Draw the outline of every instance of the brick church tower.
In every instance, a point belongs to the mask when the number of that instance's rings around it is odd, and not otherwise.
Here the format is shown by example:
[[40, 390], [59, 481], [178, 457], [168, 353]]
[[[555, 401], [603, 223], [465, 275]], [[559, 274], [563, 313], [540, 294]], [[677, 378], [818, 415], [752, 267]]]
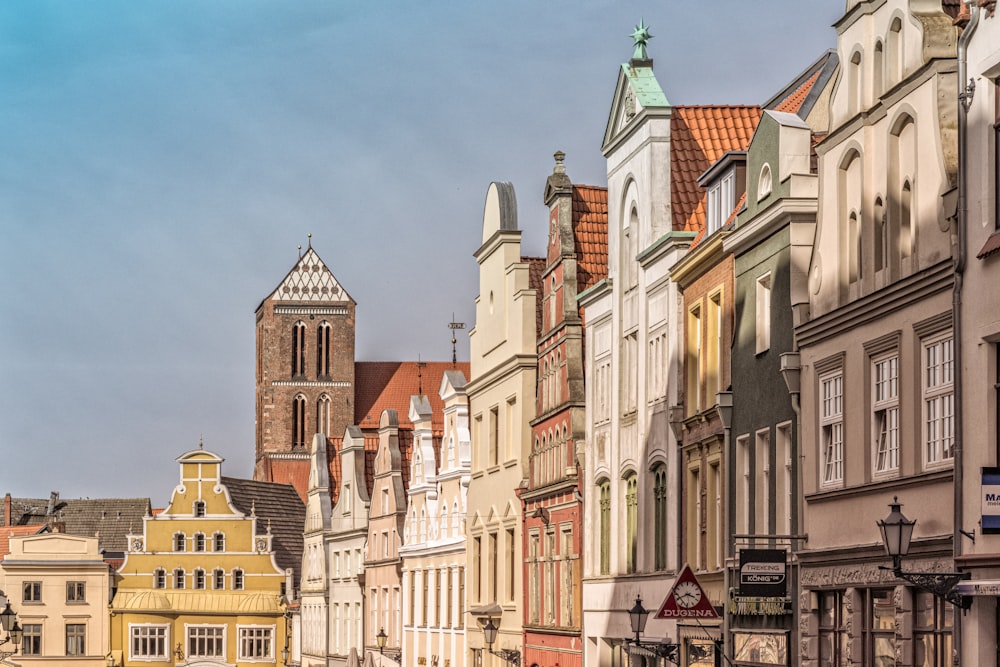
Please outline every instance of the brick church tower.
[[256, 446], [254, 478], [258, 480], [293, 483], [308, 474], [310, 445], [316, 432], [331, 436], [341, 436], [354, 419], [355, 351], [355, 304], [310, 244], [283, 281], [259, 305], [256, 311]]

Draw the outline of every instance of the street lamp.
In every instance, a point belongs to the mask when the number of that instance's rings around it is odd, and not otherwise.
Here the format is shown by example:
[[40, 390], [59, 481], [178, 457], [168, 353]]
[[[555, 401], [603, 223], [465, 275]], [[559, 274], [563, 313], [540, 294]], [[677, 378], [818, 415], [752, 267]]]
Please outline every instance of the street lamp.
[[376, 635], [376, 641], [381, 655], [383, 654], [384, 650], [388, 637], [383, 626]]
[[[901, 505], [898, 501], [898, 497], [894, 497], [893, 502], [889, 504], [890, 512], [886, 518], [877, 522], [886, 553], [894, 561], [891, 570], [896, 577], [908, 582], [918, 588], [945, 600], [963, 609], [971, 608], [972, 599], [960, 594], [957, 589], [958, 582], [970, 577], [970, 573], [935, 573], [907, 572], [902, 569], [902, 558], [908, 555], [916, 520], [908, 520], [900, 510]], [[879, 569], [891, 569], [881, 565]]]
[[0, 614], [0, 626], [8, 635], [2, 640], [0, 640], [0, 646], [9, 643], [13, 644], [13, 650], [8, 651], [4, 650], [0, 650], [0, 660], [4, 659], [15, 654], [20, 646], [23, 634], [22, 629], [18, 622], [16, 614], [11, 607], [4, 593], [0, 590], [0, 595], [5, 601], [5, 608]]
[[640, 634], [644, 631], [648, 618], [649, 610], [645, 609], [642, 604], [641, 597], [637, 595], [635, 604], [628, 612], [632, 631], [635, 635], [635, 643], [640, 645]]
[[[640, 636], [645, 628], [650, 610], [645, 609], [642, 604], [641, 596], [637, 594], [635, 603], [632, 608], [628, 610], [629, 619], [631, 630], [635, 634], [634, 645], [638, 648], [652, 653], [658, 657], [665, 659], [676, 664], [679, 656], [677, 644], [666, 642], [642, 642]], [[630, 643], [626, 639], [626, 644]]]
[[492, 646], [496, 640], [499, 627], [494, 622], [493, 617], [488, 617], [487, 622], [483, 629], [484, 637], [485, 642], [488, 646], [487, 650], [492, 654], [501, 658], [515, 667], [520, 667], [521, 661], [521, 654], [519, 650], [513, 649], [500, 649], [494, 650]]

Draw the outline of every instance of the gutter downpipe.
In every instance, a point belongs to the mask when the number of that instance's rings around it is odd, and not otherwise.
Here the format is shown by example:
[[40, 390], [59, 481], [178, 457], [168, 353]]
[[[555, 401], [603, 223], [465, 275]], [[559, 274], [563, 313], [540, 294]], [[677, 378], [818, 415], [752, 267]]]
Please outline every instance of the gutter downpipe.
[[[967, 195], [967, 176], [968, 110], [972, 100], [972, 92], [966, 89], [968, 44], [976, 30], [980, 16], [980, 9], [975, 2], [966, 0], [970, 12], [970, 19], [959, 36], [957, 54], [958, 102], [958, 170], [957, 235], [957, 249], [954, 265], [952, 320], [955, 365], [954, 376], [956, 418], [955, 422], [954, 479], [953, 555], [956, 560], [962, 555], [963, 548], [964, 500], [963, 487], [964, 483], [963, 372], [962, 335], [961, 316], [963, 277], [966, 261], [966, 245], [968, 212]], [[954, 621], [957, 640], [954, 644], [954, 664], [962, 664], [963, 643], [962, 614], [956, 614]]]

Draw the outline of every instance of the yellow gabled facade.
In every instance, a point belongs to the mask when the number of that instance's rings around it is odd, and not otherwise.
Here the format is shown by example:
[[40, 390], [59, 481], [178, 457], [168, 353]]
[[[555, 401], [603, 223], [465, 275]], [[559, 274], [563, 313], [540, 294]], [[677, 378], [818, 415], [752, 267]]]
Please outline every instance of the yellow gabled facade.
[[128, 552], [117, 573], [117, 589], [111, 605], [111, 652], [116, 665], [186, 665], [194, 667], [201, 665], [285, 665], [282, 655], [286, 645], [285, 599], [282, 593], [286, 575], [275, 562], [269, 527], [258, 533], [254, 511], [249, 516], [237, 510], [221, 477], [222, 457], [200, 448], [179, 456], [180, 481], [173, 491], [168, 507], [162, 512], [144, 519], [142, 531], [128, 536]]

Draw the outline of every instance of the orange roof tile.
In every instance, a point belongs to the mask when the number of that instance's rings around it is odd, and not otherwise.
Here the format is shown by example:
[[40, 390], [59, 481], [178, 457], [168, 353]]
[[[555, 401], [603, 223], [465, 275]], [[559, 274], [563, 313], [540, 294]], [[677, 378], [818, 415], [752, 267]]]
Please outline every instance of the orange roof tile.
[[678, 231], [699, 231], [704, 228], [706, 216], [704, 192], [698, 183], [698, 178], [727, 151], [739, 151], [747, 148], [761, 116], [761, 108], [757, 106], [678, 106], [673, 108], [671, 119], [671, 201], [673, 212], [673, 230]]
[[777, 105], [775, 111], [797, 114], [802, 104], [820, 76], [822, 71], [818, 70], [805, 82]]
[[469, 378], [470, 368], [469, 362], [459, 362], [456, 366], [449, 362], [422, 362], [422, 369], [417, 362], [395, 362], [357, 361], [355, 365], [355, 425], [366, 431], [373, 429], [377, 430], [382, 411], [391, 408], [397, 411], [400, 429], [413, 429], [408, 417], [411, 396], [422, 394], [427, 396], [433, 413], [432, 426], [435, 431], [443, 430], [443, 403], [438, 394], [444, 371], [458, 369]]
[[302, 501], [306, 502], [308, 487], [310, 464], [310, 460], [291, 460], [268, 457], [267, 462], [270, 473], [266, 480], [281, 484], [288, 484], [294, 487]]
[[572, 223], [577, 256], [577, 291], [582, 292], [608, 276], [608, 218], [607, 187], [574, 185], [572, 203]]
[[10, 538], [19, 536], [39, 534], [46, 529], [46, 524], [36, 524], [38, 525], [11, 526], [0, 528], [0, 556], [5, 556], [10, 553]]

